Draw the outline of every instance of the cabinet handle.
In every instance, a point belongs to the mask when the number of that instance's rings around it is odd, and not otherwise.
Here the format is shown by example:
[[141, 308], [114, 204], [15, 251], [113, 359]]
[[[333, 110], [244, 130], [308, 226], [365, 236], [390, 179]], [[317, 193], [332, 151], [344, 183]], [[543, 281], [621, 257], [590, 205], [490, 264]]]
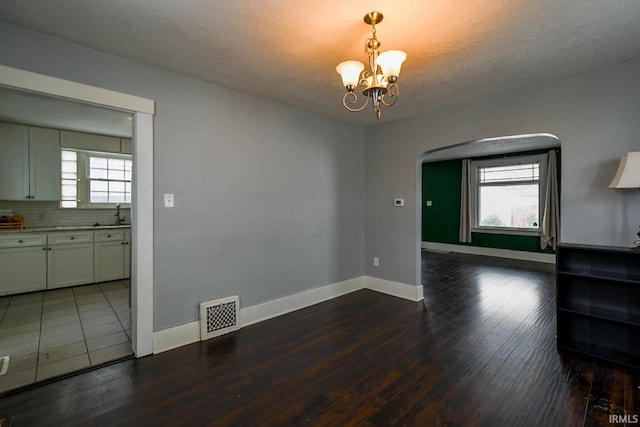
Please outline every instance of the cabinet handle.
[[18, 243], [23, 243], [23, 240], [18, 240]]
[[126, 243], [125, 242], [121, 242], [121, 245], [125, 245]]
[[42, 250], [45, 251], [47, 250], [47, 247], [43, 247]]
[[111, 235], [110, 234], [106, 237], [111, 238]]
[[53, 249], [50, 247], [46, 250], [50, 251]]
[[76, 238], [72, 236], [71, 238], [70, 236], [70, 240], [74, 240]]

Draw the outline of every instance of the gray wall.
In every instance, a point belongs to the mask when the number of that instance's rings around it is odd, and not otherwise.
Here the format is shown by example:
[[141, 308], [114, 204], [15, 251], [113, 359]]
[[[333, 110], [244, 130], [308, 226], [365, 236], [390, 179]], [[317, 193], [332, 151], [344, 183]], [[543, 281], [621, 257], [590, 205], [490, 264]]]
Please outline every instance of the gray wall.
[[[364, 262], [364, 131], [360, 128], [270, 101], [173, 74], [0, 22], [0, 64], [136, 95], [155, 100], [157, 114], [154, 120], [155, 276], [154, 329], [159, 330], [198, 319], [197, 304], [201, 301], [239, 293], [243, 307], [362, 275]], [[175, 193], [176, 208], [168, 209], [162, 207], [162, 193]]]
[[[366, 184], [365, 270], [368, 275], [410, 284], [419, 284], [420, 189], [419, 158], [427, 150], [488, 137], [544, 132], [556, 135], [562, 142], [561, 242], [629, 246], [640, 223], [640, 194], [637, 190], [615, 191], [606, 189], [615, 173], [620, 156], [623, 152], [640, 150], [640, 60], [636, 59], [611, 68], [589, 72], [492, 96], [461, 106], [367, 128], [365, 132]], [[404, 197], [407, 205], [401, 209], [392, 205], [395, 197]], [[380, 256], [380, 267], [374, 267], [372, 261], [373, 256]]]

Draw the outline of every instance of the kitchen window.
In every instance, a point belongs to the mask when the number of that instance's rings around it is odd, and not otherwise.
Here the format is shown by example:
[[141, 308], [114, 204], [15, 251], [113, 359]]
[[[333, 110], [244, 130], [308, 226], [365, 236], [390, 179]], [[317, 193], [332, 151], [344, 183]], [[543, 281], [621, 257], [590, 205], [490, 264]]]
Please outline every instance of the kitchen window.
[[542, 188], [543, 183], [541, 177], [546, 177], [546, 155], [535, 155], [476, 161], [471, 161], [472, 197], [472, 211], [473, 227], [471, 231], [506, 234], [540, 234], [540, 229]]
[[90, 207], [105, 208], [112, 207], [116, 204], [127, 205], [131, 203], [132, 156], [128, 154], [120, 154], [67, 149], [61, 151], [61, 208], [85, 208]]

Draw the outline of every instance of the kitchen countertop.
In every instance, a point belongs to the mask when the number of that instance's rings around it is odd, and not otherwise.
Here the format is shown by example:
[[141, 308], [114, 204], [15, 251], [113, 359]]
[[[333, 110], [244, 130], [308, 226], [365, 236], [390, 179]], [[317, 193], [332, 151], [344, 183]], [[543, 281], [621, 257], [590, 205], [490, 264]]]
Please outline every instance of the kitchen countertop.
[[4, 230], [0, 231], [0, 234], [11, 233], [27, 233], [48, 232], [69, 231], [92, 230], [115, 229], [129, 228], [132, 226], [129, 224], [124, 224], [122, 225], [97, 225], [93, 226], [89, 225], [85, 226], [56, 226], [34, 227], [26, 228], [22, 230]]

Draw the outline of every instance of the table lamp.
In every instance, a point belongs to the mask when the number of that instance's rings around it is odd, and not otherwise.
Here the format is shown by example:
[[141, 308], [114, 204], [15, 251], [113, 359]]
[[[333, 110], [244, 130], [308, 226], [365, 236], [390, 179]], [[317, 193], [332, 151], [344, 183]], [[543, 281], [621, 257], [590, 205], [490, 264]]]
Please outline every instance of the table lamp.
[[[620, 189], [633, 188], [640, 189], [640, 151], [629, 152], [622, 155], [617, 172], [610, 184], [608, 188], [613, 189]], [[640, 250], [640, 240], [637, 240], [633, 243], [636, 245], [632, 250]], [[640, 239], [640, 230], [637, 234]]]

